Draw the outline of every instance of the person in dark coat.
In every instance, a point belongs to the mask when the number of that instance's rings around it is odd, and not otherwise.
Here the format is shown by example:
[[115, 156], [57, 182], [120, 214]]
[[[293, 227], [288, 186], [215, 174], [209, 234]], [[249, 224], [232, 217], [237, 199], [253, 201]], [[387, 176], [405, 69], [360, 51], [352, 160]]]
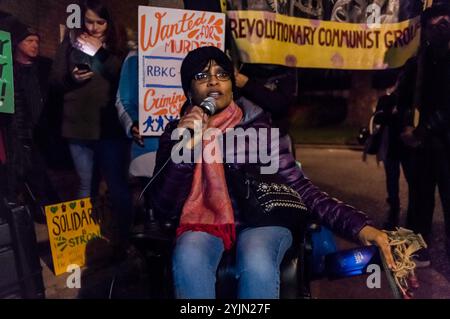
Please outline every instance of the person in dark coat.
[[11, 30], [12, 36], [14, 63], [14, 83], [15, 113], [2, 116], [4, 124], [5, 139], [7, 158], [6, 164], [7, 196], [9, 201], [17, 203], [32, 203], [36, 221], [45, 222], [44, 206], [59, 201], [59, 197], [54, 188], [47, 173], [47, 164], [39, 143], [39, 138], [42, 131], [42, 117], [44, 108], [47, 102], [49, 88], [48, 81], [52, 60], [39, 56], [40, 36], [35, 30], [21, 23], [15, 23]]
[[403, 74], [401, 70], [390, 70], [376, 73], [373, 79], [373, 88], [378, 90], [380, 95], [373, 118], [373, 125], [377, 127], [379, 138], [380, 139], [377, 154], [377, 160], [382, 161], [385, 170], [387, 197], [386, 201], [389, 207], [384, 225], [385, 229], [394, 230], [399, 225], [400, 211], [401, 210], [399, 193], [400, 189], [399, 184], [401, 168], [409, 186], [411, 171], [411, 167], [412, 149], [403, 142], [401, 138], [406, 111], [399, 98], [398, 86], [401, 81]]
[[[408, 78], [409, 87], [404, 91], [404, 95], [412, 97], [407, 105], [410, 110], [410, 114], [414, 115], [414, 108], [418, 106], [419, 116], [418, 125], [414, 127], [413, 120], [409, 120], [409, 125], [404, 128], [403, 138], [407, 143], [415, 148], [413, 156], [411, 185], [412, 189], [410, 204], [407, 219], [407, 227], [423, 235], [427, 243], [432, 244], [432, 223], [435, 204], [435, 197], [436, 187], [438, 187], [444, 215], [447, 251], [450, 257], [450, 48], [450, 4], [446, 1], [437, 1], [422, 14], [422, 22], [423, 38], [421, 50], [417, 58], [408, 64], [410, 76]], [[431, 262], [428, 250], [424, 249], [417, 253], [416, 264], [427, 267]]]

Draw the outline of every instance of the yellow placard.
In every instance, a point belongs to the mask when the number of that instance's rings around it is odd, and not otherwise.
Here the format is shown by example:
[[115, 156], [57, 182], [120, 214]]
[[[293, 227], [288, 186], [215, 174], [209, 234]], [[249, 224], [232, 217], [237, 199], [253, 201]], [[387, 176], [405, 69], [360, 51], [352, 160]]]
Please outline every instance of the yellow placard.
[[285, 65], [292, 67], [365, 70], [372, 70], [402, 67], [407, 60], [416, 54], [420, 43], [420, 17], [398, 23], [388, 24], [360, 24], [335, 22], [315, 20], [286, 16], [274, 13], [259, 11], [228, 11], [231, 33], [237, 44], [242, 62], [249, 63], [261, 63]]
[[66, 202], [45, 207], [48, 229], [55, 274], [59, 275], [67, 271], [67, 266], [74, 264], [80, 266], [85, 266], [85, 256], [86, 246], [89, 241], [97, 238], [101, 238], [100, 226], [94, 219], [92, 215], [92, 206], [90, 198], [83, 199]]

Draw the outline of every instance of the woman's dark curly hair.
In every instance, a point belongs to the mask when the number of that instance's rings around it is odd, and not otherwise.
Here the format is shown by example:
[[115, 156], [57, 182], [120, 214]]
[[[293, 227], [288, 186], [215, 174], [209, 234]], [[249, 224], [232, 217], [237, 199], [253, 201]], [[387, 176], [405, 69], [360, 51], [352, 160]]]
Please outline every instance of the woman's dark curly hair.
[[[182, 63], [180, 72], [181, 76], [182, 86], [185, 96], [188, 97], [188, 93], [191, 87], [192, 80], [196, 74], [200, 72], [213, 60], [227, 72], [229, 73], [232, 84], [232, 88], [235, 98], [237, 94], [234, 71], [234, 65], [230, 59], [223, 51], [216, 47], [212, 46], [207, 46], [205, 47], [200, 47], [189, 52], [184, 59]], [[189, 105], [189, 101], [186, 101], [181, 110], [181, 115], [183, 115]]]
[[229, 72], [232, 83], [233, 93], [236, 88], [235, 84], [234, 67], [232, 62], [229, 58], [223, 51], [216, 47], [212, 46], [208, 46], [206, 47], [201, 47], [189, 52], [184, 59], [182, 63], [180, 72], [181, 76], [183, 90], [187, 98], [188, 92], [190, 88], [192, 79], [194, 78], [194, 75], [200, 72], [213, 60], [227, 72]]

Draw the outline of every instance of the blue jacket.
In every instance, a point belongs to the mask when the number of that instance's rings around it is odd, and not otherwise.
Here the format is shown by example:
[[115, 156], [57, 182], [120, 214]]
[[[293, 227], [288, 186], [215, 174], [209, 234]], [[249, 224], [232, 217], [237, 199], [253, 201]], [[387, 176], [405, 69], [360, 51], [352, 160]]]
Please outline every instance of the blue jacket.
[[[137, 51], [131, 51], [125, 60], [122, 67], [117, 95], [116, 104], [120, 122], [129, 138], [132, 138], [131, 129], [133, 123], [138, 123], [139, 119], [138, 113], [139, 107], [138, 80], [138, 55]], [[131, 175], [136, 176], [144, 176], [148, 177], [152, 176], [155, 164], [156, 152], [158, 148], [158, 137], [144, 137], [144, 147], [140, 146], [136, 143], [132, 143], [131, 152], [131, 161], [129, 170]]]

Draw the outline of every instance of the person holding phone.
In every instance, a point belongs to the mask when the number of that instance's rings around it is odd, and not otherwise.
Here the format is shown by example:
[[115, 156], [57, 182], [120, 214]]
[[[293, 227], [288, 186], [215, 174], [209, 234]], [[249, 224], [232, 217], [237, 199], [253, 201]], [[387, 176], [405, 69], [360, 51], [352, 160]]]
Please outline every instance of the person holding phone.
[[90, 66], [88, 64], [80, 63], [81, 64], [77, 64], [76, 67], [77, 68], [79, 69], [77, 70], [84, 71], [91, 71]]
[[59, 48], [56, 56], [51, 78], [54, 85], [64, 92], [64, 105], [62, 123], [62, 136], [67, 138], [74, 165], [80, 180], [78, 198], [92, 197], [94, 206], [98, 191], [99, 181], [102, 174], [106, 181], [112, 204], [113, 215], [117, 229], [115, 239], [117, 257], [122, 258], [128, 244], [128, 237], [132, 221], [132, 207], [130, 191], [127, 182], [127, 169], [129, 149], [128, 140], [120, 124], [115, 106], [115, 100], [122, 62], [126, 52], [125, 38], [119, 30], [104, 1], [100, 0], [86, 0], [82, 7], [82, 29], [70, 32]]

